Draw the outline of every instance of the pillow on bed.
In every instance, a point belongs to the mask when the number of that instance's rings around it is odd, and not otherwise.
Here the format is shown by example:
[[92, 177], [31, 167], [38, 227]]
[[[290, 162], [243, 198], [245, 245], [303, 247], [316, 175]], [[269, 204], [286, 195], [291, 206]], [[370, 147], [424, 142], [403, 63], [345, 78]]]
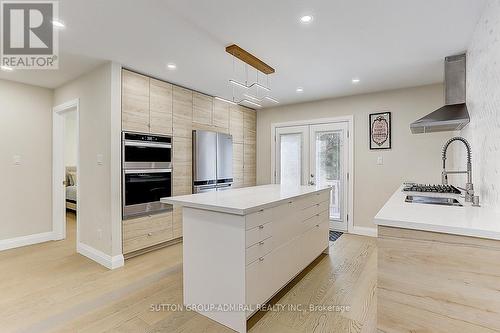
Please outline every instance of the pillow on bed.
[[73, 180], [70, 174], [68, 172], [66, 175], [66, 186], [73, 186], [74, 184], [73, 185]]

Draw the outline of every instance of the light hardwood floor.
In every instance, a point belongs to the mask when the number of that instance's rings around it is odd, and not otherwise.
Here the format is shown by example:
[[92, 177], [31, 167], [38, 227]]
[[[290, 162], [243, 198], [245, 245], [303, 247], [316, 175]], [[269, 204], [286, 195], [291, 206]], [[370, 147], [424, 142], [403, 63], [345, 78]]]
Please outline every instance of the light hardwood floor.
[[[186, 311], [152, 311], [150, 306], [160, 304], [182, 304], [182, 244], [176, 245], [130, 259], [123, 268], [111, 271], [76, 253], [74, 218], [69, 217], [68, 224], [68, 238], [62, 241], [52, 242], [0, 252], [0, 332], [186, 332], [204, 332], [223, 333], [232, 331], [194, 312]], [[309, 304], [350, 306], [347, 312], [332, 312], [325, 310], [300, 312], [288, 310], [263, 312], [258, 314], [249, 321], [251, 333], [275, 332], [376, 332], [376, 268], [377, 264], [376, 239], [351, 235], [344, 235], [330, 247], [330, 255], [321, 257], [282, 292], [273, 299], [271, 303], [301, 305], [303, 310], [309, 310]]]

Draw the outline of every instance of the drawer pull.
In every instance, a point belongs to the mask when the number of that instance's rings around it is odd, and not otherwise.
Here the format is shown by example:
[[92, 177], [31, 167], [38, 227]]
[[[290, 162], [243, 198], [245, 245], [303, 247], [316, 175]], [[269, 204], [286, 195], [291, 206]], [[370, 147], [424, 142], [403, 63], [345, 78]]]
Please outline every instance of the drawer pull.
[[152, 233], [150, 232], [146, 235], [151, 236], [152, 236]]
[[265, 242], [261, 241], [260, 240], [259, 245], [264, 245], [264, 243]]
[[292, 201], [288, 201], [288, 204], [292, 204], [294, 202]]
[[259, 229], [264, 229], [264, 225], [259, 225]]
[[319, 213], [315, 215], [318, 217], [321, 215]]
[[264, 209], [260, 209], [259, 212], [264, 212]]
[[318, 207], [321, 205], [319, 203], [315, 205]]
[[262, 258], [261, 256], [259, 259], [260, 262], [263, 262], [264, 260], [263, 256]]
[[316, 227], [319, 227], [321, 225], [317, 224]]

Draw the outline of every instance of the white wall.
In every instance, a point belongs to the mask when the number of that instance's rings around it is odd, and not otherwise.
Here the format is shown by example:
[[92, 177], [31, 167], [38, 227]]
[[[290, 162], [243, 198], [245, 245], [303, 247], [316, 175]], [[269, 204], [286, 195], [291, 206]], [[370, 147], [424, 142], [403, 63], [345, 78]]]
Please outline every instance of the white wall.
[[[271, 182], [271, 124], [275, 123], [307, 119], [324, 118], [348, 115], [354, 115], [354, 225], [360, 227], [374, 227], [372, 220], [374, 216], [394, 191], [407, 179], [427, 183], [439, 183], [441, 179], [441, 147], [450, 136], [450, 133], [434, 133], [422, 135], [412, 135], [409, 129], [409, 123], [444, 105], [443, 85], [433, 85], [339, 98], [285, 106], [261, 110], [257, 112], [257, 184], [265, 184]], [[368, 114], [387, 110], [392, 112], [392, 149], [387, 151], [369, 151], [369, 127]], [[384, 165], [378, 166], [376, 162], [378, 155], [384, 158]]]
[[[500, 0], [489, 0], [485, 8], [483, 14], [477, 26], [467, 53], [467, 104], [471, 119], [469, 124], [460, 134], [469, 140], [472, 147], [473, 169], [473, 180], [476, 191], [479, 195], [483, 206], [500, 206], [500, 39]], [[455, 161], [455, 165], [464, 169], [466, 157], [462, 148], [461, 153]]]
[[[117, 222], [113, 212], [116, 211], [116, 204], [120, 202], [119, 191], [112, 188], [112, 174], [116, 175], [116, 171], [112, 171], [112, 166], [116, 167], [116, 161], [111, 161], [112, 149], [112, 130], [116, 125], [116, 119], [112, 117], [112, 105], [117, 104], [112, 99], [113, 83], [117, 85], [112, 63], [108, 63], [56, 89], [54, 95], [54, 105], [58, 105], [74, 99], [79, 98], [80, 104], [80, 177], [79, 182], [80, 204], [79, 218], [80, 242], [110, 256], [121, 254], [121, 245], [118, 249], [112, 244], [121, 242], [121, 235], [116, 233], [118, 229], [121, 233], [120, 225], [116, 226]], [[120, 158], [113, 152], [114, 159]], [[102, 159], [102, 164], [98, 163], [98, 159]]]
[[[0, 142], [0, 174], [2, 178], [0, 188], [0, 240], [7, 239], [52, 231], [52, 102], [53, 94], [51, 90], [0, 79], [0, 132], [2, 136]], [[20, 165], [14, 165], [13, 158], [16, 155], [20, 156]]]
[[65, 166], [76, 166], [77, 162], [77, 126], [76, 111], [69, 111], [64, 114], [64, 148]]

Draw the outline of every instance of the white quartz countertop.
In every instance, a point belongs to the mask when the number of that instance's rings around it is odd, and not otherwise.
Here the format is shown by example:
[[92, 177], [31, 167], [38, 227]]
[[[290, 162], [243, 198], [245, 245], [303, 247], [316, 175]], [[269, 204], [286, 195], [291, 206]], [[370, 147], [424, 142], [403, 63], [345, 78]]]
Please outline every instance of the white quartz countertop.
[[330, 191], [331, 187], [303, 186], [288, 186], [276, 184], [265, 185], [228, 190], [217, 192], [210, 192], [195, 194], [162, 198], [160, 202], [188, 207], [240, 215], [246, 215], [264, 208], [268, 208], [279, 205], [287, 200], [320, 191]]
[[[465, 203], [463, 197], [459, 195], [448, 194], [412, 192], [403, 192], [401, 187], [396, 191], [377, 214], [374, 219], [375, 225], [444, 233], [458, 235], [500, 240], [500, 210], [496, 207], [474, 207], [469, 203]], [[463, 206], [446, 206], [429, 204], [409, 203], [405, 202], [406, 195], [414, 195], [450, 197], [456, 198]]]

